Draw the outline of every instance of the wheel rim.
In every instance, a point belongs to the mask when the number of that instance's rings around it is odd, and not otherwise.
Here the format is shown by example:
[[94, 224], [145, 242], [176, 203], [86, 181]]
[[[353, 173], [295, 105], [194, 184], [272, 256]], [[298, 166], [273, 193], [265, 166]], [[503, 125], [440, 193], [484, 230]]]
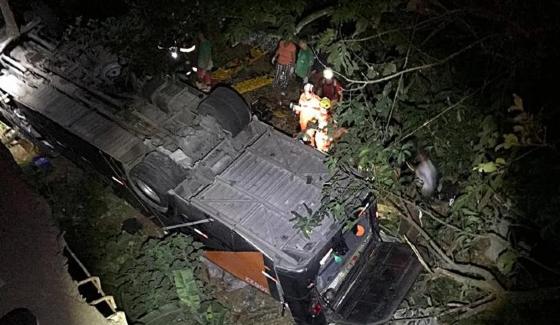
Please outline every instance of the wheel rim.
[[147, 184], [141, 180], [140, 179], [136, 179], [136, 183], [140, 191], [147, 197], [154, 202], [158, 204], [161, 204], [161, 200], [159, 196], [152, 187]]

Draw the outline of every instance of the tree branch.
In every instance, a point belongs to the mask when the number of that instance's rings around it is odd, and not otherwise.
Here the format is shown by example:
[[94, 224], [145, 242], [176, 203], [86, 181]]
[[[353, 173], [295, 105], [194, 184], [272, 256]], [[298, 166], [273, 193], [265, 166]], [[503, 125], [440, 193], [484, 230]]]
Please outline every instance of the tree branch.
[[[401, 27], [388, 30], [372, 35], [367, 36], [362, 38], [344, 40], [343, 42], [347, 43], [356, 42], [361, 42], [369, 40], [393, 33], [408, 30], [414, 28], [414, 26], [410, 26], [406, 27]], [[463, 9], [458, 9], [456, 10], [448, 11], [442, 15], [430, 18], [423, 21], [419, 23], [416, 27], [420, 28], [430, 23], [454, 14], [460, 13], [466, 11]]]
[[464, 275], [457, 271], [439, 267], [434, 269], [434, 273], [443, 275], [468, 286], [478, 288], [488, 292], [496, 293], [501, 295], [505, 292], [501, 286], [498, 287], [493, 284], [493, 281], [488, 281], [486, 278], [478, 279], [468, 275]]
[[[396, 91], [394, 96], [393, 101], [391, 104], [391, 108], [388, 117], [383, 136], [385, 138], [387, 134], [388, 129], [396, 103], [400, 89], [402, 85], [402, 82], [404, 74], [402, 74], [399, 78]], [[412, 41], [413, 41], [416, 30], [416, 24], [414, 24], [414, 28], [409, 39], [407, 52], [406, 55], [405, 60], [403, 64], [402, 69], [406, 68], [410, 55], [410, 54], [412, 47]]]
[[420, 70], [427, 69], [444, 64], [456, 57], [467, 51], [473, 47], [496, 35], [489, 35], [478, 40], [442, 59], [436, 62], [422, 65], [410, 68], [400, 71], [388, 76], [382, 78], [371, 80], [358, 80], [349, 78], [339, 72], [334, 72], [348, 82], [350, 83], [363, 84], [373, 84], [382, 82], [390, 80], [400, 76], [404, 74]]
[[422, 237], [426, 240], [432, 249], [443, 262], [443, 267], [438, 267], [434, 269], [434, 273], [439, 273], [450, 277], [460, 282], [491, 292], [501, 295], [505, 292], [505, 290], [492, 273], [484, 268], [473, 264], [460, 264], [453, 261], [422, 227], [417, 224], [408, 214], [402, 212], [402, 209], [394, 202], [390, 200], [390, 201], [400, 213], [404, 220], [419, 232]]
[[413, 251], [417, 257], [419, 261], [424, 268], [428, 273], [433, 273], [433, 271], [426, 262], [422, 255], [420, 253], [416, 246], [410, 241], [406, 235], [403, 236], [403, 237], [405, 241], [410, 247]]
[[466, 305], [451, 309], [444, 312], [438, 315], [437, 317], [440, 318], [451, 314], [462, 313], [459, 317], [461, 319], [467, 318], [472, 316], [486, 309], [491, 305], [496, 302], [496, 297], [492, 293], [484, 297]]
[[296, 35], [300, 33], [300, 32], [305, 26], [322, 17], [330, 15], [334, 12], [334, 8], [333, 7], [329, 7], [324, 9], [323, 9], [310, 14], [302, 19], [295, 27], [294, 35]]
[[463, 102], [472, 97], [477, 93], [483, 89], [479, 87], [479, 89], [465, 96], [459, 100], [459, 101], [452, 105], [448, 107], [433, 117], [426, 121], [421, 125], [417, 128], [412, 131], [399, 139], [397, 143], [402, 141], [414, 134], [421, 129], [427, 126], [449, 111], [455, 108], [456, 108], [463, 103]]

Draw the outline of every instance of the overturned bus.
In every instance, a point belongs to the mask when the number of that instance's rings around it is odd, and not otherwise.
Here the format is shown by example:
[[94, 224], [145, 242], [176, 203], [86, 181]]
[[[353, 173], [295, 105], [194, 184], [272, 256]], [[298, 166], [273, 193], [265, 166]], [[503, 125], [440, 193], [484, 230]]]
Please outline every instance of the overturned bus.
[[357, 213], [357, 226], [349, 231], [327, 214], [321, 224], [306, 236], [294, 227], [293, 216], [320, 209], [323, 188], [333, 177], [325, 166], [323, 154], [298, 142], [252, 116], [250, 109], [241, 97], [229, 88], [217, 87], [208, 95], [184, 83], [173, 80], [152, 80], [143, 84], [134, 94], [115, 93], [115, 81], [121, 73], [121, 65], [97, 49], [70, 42], [55, 42], [44, 35], [40, 22], [34, 21], [23, 27], [20, 37], [0, 39], [0, 117], [26, 137], [48, 150], [59, 152], [85, 168], [94, 169], [108, 179], [129, 188], [143, 205], [159, 217], [164, 227], [189, 233], [205, 245], [205, 256], [223, 269], [272, 296], [288, 308], [297, 324], [375, 324], [388, 321], [420, 273], [420, 266], [413, 253], [403, 244], [382, 240], [377, 227], [375, 198], [370, 195], [355, 198], [346, 209], [347, 213]]

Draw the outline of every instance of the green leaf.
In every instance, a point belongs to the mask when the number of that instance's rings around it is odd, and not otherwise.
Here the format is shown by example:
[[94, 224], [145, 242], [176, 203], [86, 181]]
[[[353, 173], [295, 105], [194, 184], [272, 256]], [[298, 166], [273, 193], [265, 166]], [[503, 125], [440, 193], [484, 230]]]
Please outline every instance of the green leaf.
[[226, 311], [223, 306], [217, 303], [210, 303], [207, 308], [206, 311], [206, 324], [211, 325], [221, 325], [225, 323]]
[[196, 282], [192, 269], [184, 269], [182, 270], [174, 271], [173, 273], [177, 295], [181, 302], [183, 303], [194, 313], [198, 312], [200, 307], [201, 299], [199, 289]]
[[354, 37], [360, 34], [366, 30], [369, 24], [369, 21], [366, 19], [360, 19], [356, 22], [355, 27], [355, 32], [353, 33], [353, 37]]
[[479, 214], [476, 212], [466, 208], [462, 208], [461, 211], [462, 212], [466, 215], [471, 216], [476, 216]]
[[328, 29], [324, 31], [320, 36], [319, 40], [317, 44], [317, 48], [324, 49], [328, 46], [334, 41], [336, 34], [335, 35], [335, 30], [331, 28]]
[[514, 252], [511, 250], [507, 250], [499, 256], [496, 264], [501, 273], [508, 275], [513, 269], [514, 266], [517, 261], [518, 255]]
[[382, 75], [385, 76], [387, 76], [396, 73], [396, 71], [397, 69], [395, 64], [391, 62], [384, 65]]
[[364, 157], [368, 155], [371, 150], [371, 149], [367, 147], [362, 149], [361, 149], [359, 153], [359, 157]]
[[481, 173], [492, 173], [496, 171], [497, 169], [496, 163], [492, 162], [487, 162], [485, 163], [481, 163], [474, 167], [473, 170], [475, 170]]
[[369, 79], [373, 79], [377, 77], [379, 75], [377, 71], [376, 71], [371, 67], [369, 67], [367, 71], [367, 78]]
[[519, 143], [518, 139], [516, 135], [509, 133], [511, 134], [506, 134], [502, 137], [504, 137], [504, 148], [506, 149], [510, 149], [511, 147], [519, 145]]

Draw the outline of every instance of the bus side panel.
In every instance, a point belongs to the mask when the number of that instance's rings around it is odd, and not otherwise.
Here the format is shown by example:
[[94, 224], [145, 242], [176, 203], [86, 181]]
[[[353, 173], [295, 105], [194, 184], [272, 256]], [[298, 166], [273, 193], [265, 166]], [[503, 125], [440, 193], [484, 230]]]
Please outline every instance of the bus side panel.
[[[94, 170], [98, 172], [109, 179], [113, 176], [121, 176], [117, 175], [122, 170], [121, 166], [112, 159], [108, 160], [109, 156], [91, 144], [66, 130], [54, 122], [39, 113], [29, 109], [25, 106], [20, 104], [18, 106], [23, 112], [32, 126], [55, 148], [55, 150], [78, 165], [86, 168], [86, 170]], [[37, 143], [41, 139], [29, 139]], [[114, 162], [114, 166], [110, 164], [110, 160]]]

